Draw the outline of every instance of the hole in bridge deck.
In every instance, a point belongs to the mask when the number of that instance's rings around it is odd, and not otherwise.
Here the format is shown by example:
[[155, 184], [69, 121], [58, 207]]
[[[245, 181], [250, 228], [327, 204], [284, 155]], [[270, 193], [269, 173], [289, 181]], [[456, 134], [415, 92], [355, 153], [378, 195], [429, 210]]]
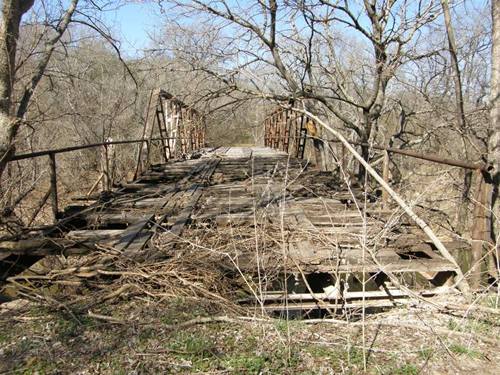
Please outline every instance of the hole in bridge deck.
[[328, 288], [334, 285], [335, 283], [333, 276], [327, 273], [311, 273], [306, 276], [306, 281], [308, 282], [309, 286], [314, 293], [324, 293], [325, 288]]
[[[351, 319], [355, 320], [361, 316], [362, 309], [361, 305], [353, 305], [351, 300], [343, 296], [344, 291], [363, 291], [359, 275], [349, 274], [340, 275], [338, 279], [332, 274], [325, 272], [312, 272], [305, 274], [305, 282], [302, 275], [289, 276], [286, 281], [286, 288], [284, 278], [276, 281], [275, 287], [282, 292], [268, 291], [269, 295], [281, 296], [270, 301], [266, 301], [268, 307], [273, 305], [273, 309], [268, 310], [269, 314], [274, 317], [284, 319], [312, 319], [344, 316], [349, 315]], [[378, 307], [372, 307], [368, 305], [364, 310], [366, 314], [379, 312], [385, 310], [388, 306]], [[380, 290], [377, 285], [367, 285], [365, 290]], [[378, 279], [376, 275], [368, 274], [368, 278]], [[283, 297], [285, 288], [287, 292], [288, 301]], [[379, 274], [381, 281], [386, 279], [385, 275]], [[354, 303], [359, 302], [362, 298], [354, 299]]]

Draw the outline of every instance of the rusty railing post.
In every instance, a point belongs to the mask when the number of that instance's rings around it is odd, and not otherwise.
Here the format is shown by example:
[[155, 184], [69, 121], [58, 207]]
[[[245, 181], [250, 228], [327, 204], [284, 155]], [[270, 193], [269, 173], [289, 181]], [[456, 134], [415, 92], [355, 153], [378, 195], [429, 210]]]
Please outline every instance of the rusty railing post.
[[147, 139], [145, 139], [144, 142], [146, 146], [147, 150], [146, 155], [145, 168], [147, 168], [150, 164], [150, 158], [151, 142]]
[[108, 180], [108, 190], [111, 190], [113, 187], [114, 181], [115, 161], [116, 163], [115, 151], [116, 149], [114, 144], [113, 143], [113, 139], [110, 137], [106, 139], [106, 142], [111, 143], [106, 145], [107, 157]]
[[268, 147], [268, 119], [265, 119], [264, 122], [264, 146], [267, 147]]
[[306, 124], [308, 119], [304, 116], [306, 115], [301, 114], [300, 124], [299, 137], [299, 142], [297, 146], [297, 158], [303, 159], [304, 158], [305, 150], [307, 139], [307, 128]]
[[51, 204], [53, 216], [54, 223], [56, 223], [59, 217], [58, 206], [58, 201], [57, 180], [56, 157], [55, 153], [50, 153], [49, 156], [50, 178], [50, 188]]
[[272, 142], [273, 142], [272, 136], [273, 134], [273, 130], [272, 117], [269, 117], [268, 122], [269, 120], [268, 127], [268, 147], [272, 148], [273, 146]]
[[267, 130], [267, 147], [273, 148], [272, 147], [272, 119], [270, 118], [268, 119]]
[[102, 189], [104, 191], [109, 191], [110, 189], [109, 163], [108, 146], [109, 145], [105, 144], [104, 143], [101, 158], [102, 174], [103, 172]]
[[283, 151], [287, 153], [288, 153], [289, 149], [290, 134], [291, 122], [291, 118], [289, 110], [287, 109], [285, 113], [285, 119], [284, 128], [285, 126], [284, 134], [284, 138]]
[[273, 148], [278, 149], [279, 149], [280, 134], [279, 121], [279, 114], [277, 114], [273, 116], [274, 118], [274, 136], [273, 134], [274, 139], [273, 144]]

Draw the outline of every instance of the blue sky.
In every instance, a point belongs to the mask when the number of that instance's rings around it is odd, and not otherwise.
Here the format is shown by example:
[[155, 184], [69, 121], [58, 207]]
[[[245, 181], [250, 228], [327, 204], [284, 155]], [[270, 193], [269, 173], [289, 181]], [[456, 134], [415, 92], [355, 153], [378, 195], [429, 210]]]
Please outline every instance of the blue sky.
[[[122, 6], [116, 10], [105, 12], [104, 17], [107, 25], [112, 27], [115, 38], [121, 41], [122, 52], [129, 57], [140, 55], [142, 50], [148, 48], [149, 44], [149, 40], [148, 33], [154, 32], [158, 30], [162, 23], [162, 17], [160, 14], [160, 8], [158, 1], [146, 0], [136, 0], [127, 2]], [[489, 0], [467, 0], [465, 3], [468, 9], [481, 9]], [[462, 12], [464, 8], [458, 7], [455, 11]]]
[[137, 50], [141, 50], [147, 48], [149, 42], [148, 33], [161, 25], [161, 18], [159, 15], [159, 7], [157, 3], [151, 2], [129, 3], [116, 10], [110, 11], [105, 14], [106, 23], [112, 27], [113, 33], [116, 38], [122, 41], [122, 48], [125, 54], [131, 56], [135, 55]]

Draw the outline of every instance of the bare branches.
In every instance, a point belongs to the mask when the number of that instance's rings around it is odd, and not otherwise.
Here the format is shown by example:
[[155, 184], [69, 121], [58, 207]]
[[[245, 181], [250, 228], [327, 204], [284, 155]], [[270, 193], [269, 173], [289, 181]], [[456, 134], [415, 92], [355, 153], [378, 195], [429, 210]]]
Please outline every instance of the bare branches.
[[[413, 38], [422, 27], [434, 19], [431, 15], [436, 8], [433, 0], [421, 3], [418, 9], [409, 4], [391, 1], [381, 3], [365, 1], [361, 7], [355, 6], [346, 1], [334, 2], [324, 0], [308, 2], [287, 2], [282, 4], [275, 1], [262, 1], [259, 8], [234, 4], [224, 0], [211, 2], [201, 0], [189, 1], [173, 1], [172, 5], [189, 13], [219, 23], [222, 29], [232, 33], [234, 37], [220, 37], [235, 53], [222, 58], [240, 69], [230, 69], [236, 73], [229, 82], [225, 77], [227, 69], [214, 69], [210, 66], [196, 67], [220, 79], [228, 88], [259, 97], [308, 99], [321, 104], [347, 127], [355, 131], [364, 142], [377, 135], [377, 122], [383, 112], [389, 83], [396, 75], [399, 68], [413, 58]], [[344, 25], [355, 31], [352, 46], [366, 51], [366, 41], [372, 50], [359, 60], [360, 53], [341, 51], [341, 41], [350, 39], [338, 33]], [[352, 65], [360, 71], [353, 74], [346, 57], [356, 59], [357, 54], [358, 58]], [[250, 81], [253, 90], [243, 83], [251, 69], [254, 76]], [[296, 13], [303, 17], [302, 23], [296, 20]], [[267, 70], [255, 74], [265, 66]], [[251, 56], [249, 63], [244, 56]], [[242, 36], [246, 42], [242, 43]]]
[[[55, 28], [55, 35], [45, 43], [44, 52], [33, 75], [29, 84], [25, 87], [24, 92], [17, 110], [16, 116], [19, 118], [23, 118], [26, 113], [30, 100], [33, 95], [34, 91], [42, 78], [52, 55], [56, 47], [57, 42], [59, 41], [67, 29], [76, 10], [79, 0], [72, 0], [68, 8]], [[14, 133], [18, 133], [16, 129]]]

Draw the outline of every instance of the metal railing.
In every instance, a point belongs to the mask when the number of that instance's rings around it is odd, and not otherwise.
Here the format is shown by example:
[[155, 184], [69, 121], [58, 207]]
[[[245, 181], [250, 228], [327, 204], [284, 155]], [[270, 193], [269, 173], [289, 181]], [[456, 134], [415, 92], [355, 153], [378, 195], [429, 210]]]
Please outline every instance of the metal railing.
[[[134, 144], [138, 144], [141, 151], [143, 143], [147, 145], [146, 164], [150, 164], [150, 157], [151, 143], [168, 141], [172, 140], [172, 137], [159, 137], [159, 138], [125, 140], [110, 141], [83, 145], [72, 146], [54, 149], [51, 149], [13, 155], [7, 163], [24, 160], [48, 156], [49, 166], [49, 189], [40, 202], [34, 215], [31, 220], [33, 220], [50, 198], [53, 219], [55, 223], [59, 218], [59, 198], [57, 184], [58, 183], [56, 155], [66, 153], [95, 148], [103, 148], [102, 157], [103, 159], [101, 164], [102, 168], [101, 174], [87, 194], [90, 195], [96, 188], [101, 180], [103, 181], [103, 190], [110, 190], [114, 184], [110, 166], [110, 162], [109, 158], [110, 152], [109, 148], [116, 145]], [[136, 171], [139, 167], [135, 166], [132, 172]], [[138, 163], [144, 162], [139, 158]]]
[[[205, 146], [206, 128], [203, 117], [194, 109], [164, 90], [154, 89], [150, 93], [147, 107], [145, 111], [145, 121], [143, 126], [141, 139], [123, 140], [109, 140], [104, 142], [71, 146], [14, 155], [9, 159], [7, 163], [42, 157], [48, 157], [49, 167], [49, 189], [41, 199], [30, 222], [33, 221], [50, 198], [53, 220], [57, 223], [59, 216], [59, 199], [57, 185], [58, 181], [57, 174], [57, 164], [56, 155], [93, 148], [102, 148], [101, 159], [101, 173], [87, 194], [88, 197], [102, 181], [103, 190], [111, 190], [114, 184], [111, 164], [115, 161], [115, 155], [113, 147], [117, 145], [138, 144], [136, 163], [133, 172], [135, 181], [151, 163], [151, 156], [154, 144], [158, 143], [159, 155], [163, 163], [171, 159], [192, 152]], [[156, 130], [160, 137], [152, 137]]]

